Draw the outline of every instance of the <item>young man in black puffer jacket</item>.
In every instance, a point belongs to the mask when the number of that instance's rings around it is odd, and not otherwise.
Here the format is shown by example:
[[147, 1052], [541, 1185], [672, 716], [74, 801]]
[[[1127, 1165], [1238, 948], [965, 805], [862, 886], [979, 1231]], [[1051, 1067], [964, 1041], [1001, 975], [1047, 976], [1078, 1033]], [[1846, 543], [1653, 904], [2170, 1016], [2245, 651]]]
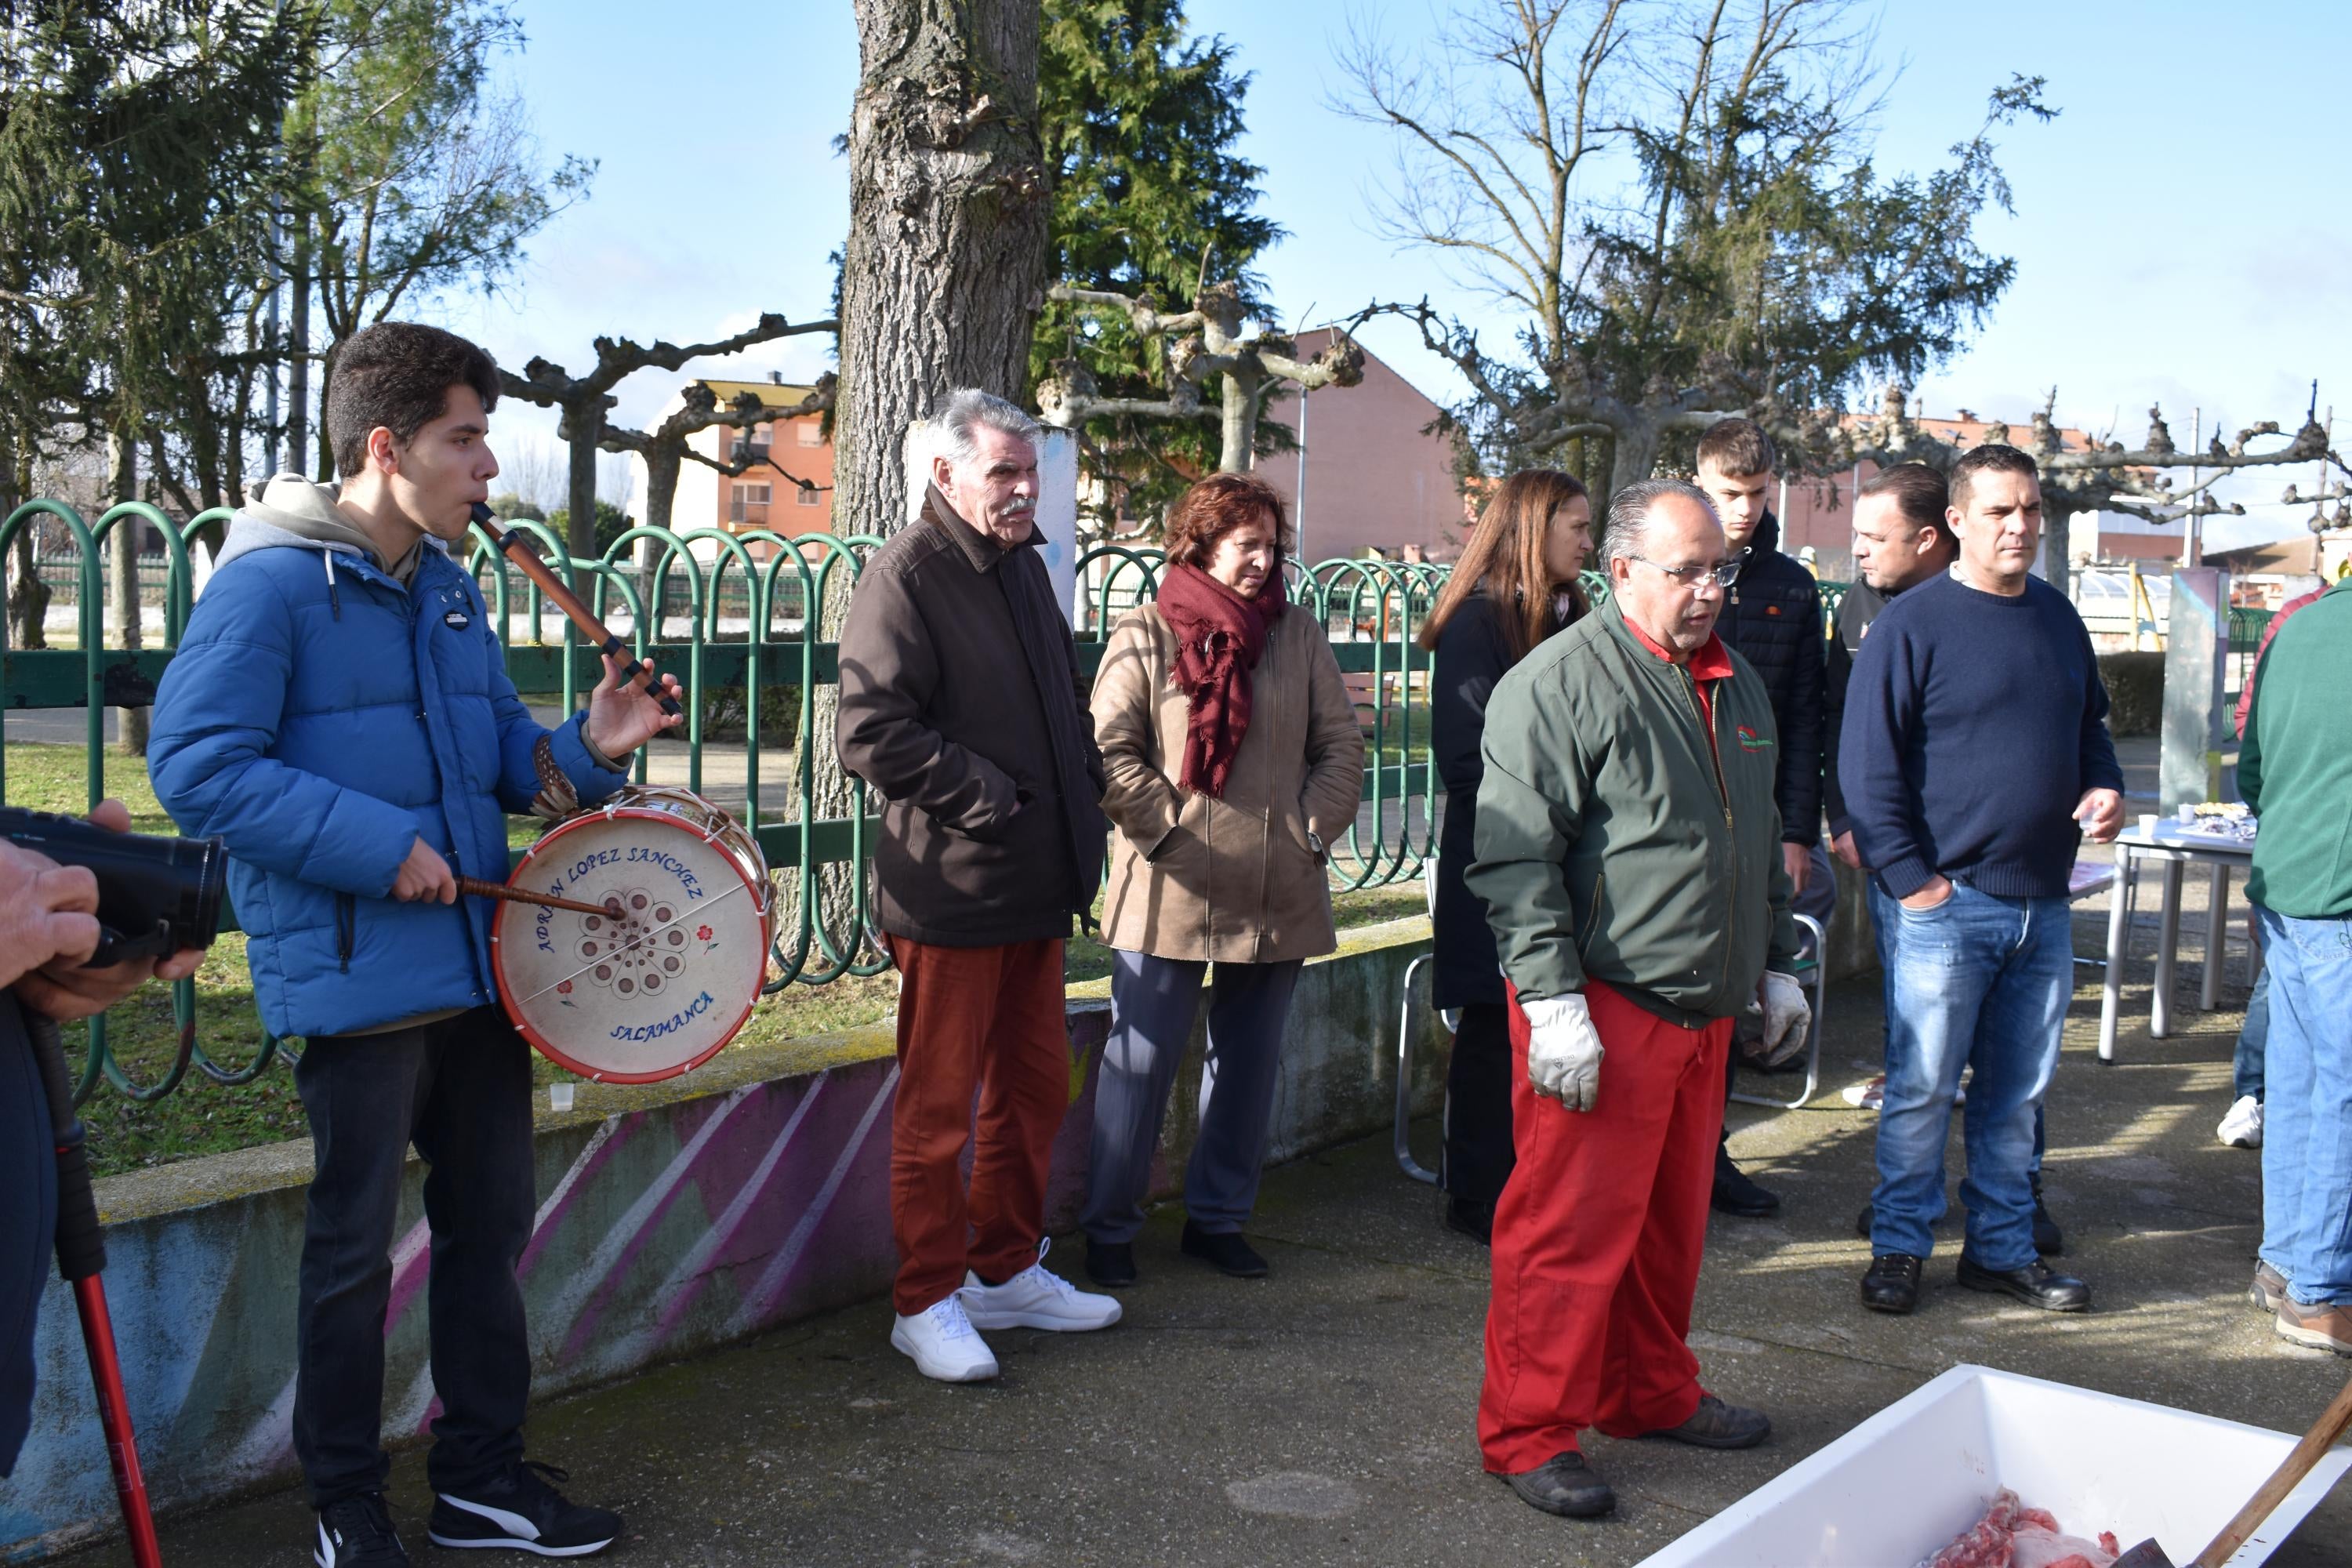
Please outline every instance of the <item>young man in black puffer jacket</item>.
[[[1817, 584], [1808, 570], [1779, 549], [1779, 523], [1768, 507], [1778, 456], [1768, 434], [1750, 419], [1722, 419], [1705, 433], [1697, 447], [1697, 482], [1715, 506], [1732, 558], [1743, 563], [1717, 625], [1717, 635], [1754, 668], [1766, 687], [1777, 722], [1780, 754], [1776, 797], [1781, 818], [1782, 857], [1799, 910], [1824, 921], [1835, 897], [1831, 868], [1820, 849], [1824, 714], [1824, 632]], [[1742, 1173], [1729, 1157], [1727, 1145], [1718, 1150], [1712, 1203], [1717, 1211], [1758, 1218], [1778, 1211], [1780, 1198]], [[1739, 1052], [1730, 1056], [1735, 1075]]]

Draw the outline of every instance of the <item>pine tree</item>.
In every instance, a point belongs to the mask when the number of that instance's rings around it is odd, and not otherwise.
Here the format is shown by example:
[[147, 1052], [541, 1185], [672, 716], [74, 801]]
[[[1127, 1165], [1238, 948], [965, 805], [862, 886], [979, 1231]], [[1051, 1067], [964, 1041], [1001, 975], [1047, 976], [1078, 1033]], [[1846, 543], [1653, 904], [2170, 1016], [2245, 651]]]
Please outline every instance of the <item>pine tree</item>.
[[[1256, 260], [1285, 231], [1255, 210], [1262, 170], [1234, 150], [1244, 128], [1243, 102], [1251, 78], [1234, 68], [1234, 47], [1221, 37], [1189, 37], [1181, 0], [1045, 0], [1039, 79], [1041, 136], [1054, 182], [1050, 237], [1052, 279], [1081, 289], [1152, 299], [1165, 310], [1182, 311], [1207, 285], [1231, 283], [1246, 316], [1263, 321], [1272, 315]], [[1219, 416], [1213, 403], [1186, 419], [1090, 416], [1079, 426], [1083, 475], [1099, 485], [1094, 501], [1105, 513], [1154, 514], [1185, 482], [1219, 466]], [[1138, 333], [1126, 317], [1050, 298], [1037, 323], [1030, 355], [1031, 385], [1082, 372], [1103, 396], [1159, 399], [1171, 390], [1164, 341]], [[1261, 452], [1286, 443], [1287, 428], [1261, 421], [1256, 437]]]

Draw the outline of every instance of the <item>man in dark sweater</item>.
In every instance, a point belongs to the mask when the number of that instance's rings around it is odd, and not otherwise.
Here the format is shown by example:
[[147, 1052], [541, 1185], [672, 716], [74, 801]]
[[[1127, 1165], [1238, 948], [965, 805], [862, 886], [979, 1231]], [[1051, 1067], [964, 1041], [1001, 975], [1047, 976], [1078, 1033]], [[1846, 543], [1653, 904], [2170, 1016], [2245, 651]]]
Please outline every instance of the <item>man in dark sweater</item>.
[[1974, 1069], [1964, 1113], [1967, 1224], [1958, 1282], [2056, 1311], [2087, 1308], [2089, 1287], [2051, 1269], [2034, 1250], [2031, 1179], [2037, 1115], [2055, 1061], [2074, 976], [2068, 879], [2083, 831], [2105, 843], [2122, 827], [2121, 774], [2105, 723], [2108, 705], [2089, 637], [2066, 596], [2030, 575], [2042, 528], [2038, 475], [2030, 457], [2012, 447], [1991, 444], [1965, 453], [1951, 473], [1947, 517], [1960, 542], [1953, 570], [1907, 591], [1877, 619], [1854, 664], [1841, 742], [1841, 784], [1861, 862], [1874, 868], [1872, 912], [1884, 936], [1889, 1069], [1878, 1131], [1871, 1266], [1860, 1287], [1865, 1306], [1900, 1314], [1915, 1308], [1932, 1225], [1945, 1211], [1945, 1149], [1961, 1071]]
[[[1825, 665], [1826, 746], [1824, 796], [1832, 853], [1850, 867], [1866, 870], [1853, 842], [1852, 825], [1838, 779], [1841, 731], [1853, 661], [1873, 623], [1895, 595], [1947, 574], [1958, 553], [1953, 533], [1945, 518], [1949, 498], [1943, 475], [1916, 461], [1885, 469], [1856, 488], [1853, 546], [1855, 579], [1840, 602]], [[2034, 1161], [2030, 1175], [2034, 1199], [2033, 1231], [2037, 1252], [2053, 1257], [2063, 1251], [2063, 1235], [2045, 1207], [2041, 1188], [2042, 1122], [2037, 1116]], [[1883, 1073], [1845, 1096], [1864, 1109], [1878, 1110], [1885, 1080]], [[1857, 1226], [1866, 1238], [1871, 1231], [1872, 1213], [1865, 1206]]]
[[[1717, 623], [1717, 635], [1756, 669], [1767, 691], [1778, 727], [1780, 749], [1775, 795], [1781, 818], [1782, 864], [1791, 881], [1793, 909], [1825, 922], [1836, 897], [1826, 859], [1817, 859], [1821, 835], [1824, 637], [1817, 584], [1810, 572], [1778, 548], [1779, 524], [1767, 505], [1778, 457], [1769, 435], [1752, 420], [1734, 418], [1718, 421], [1701, 437], [1696, 454], [1697, 484], [1712, 503], [1724, 529], [1729, 557], [1741, 564]], [[1727, 1153], [1727, 1122], [1717, 1163], [1711, 1205], [1718, 1212], [1751, 1218], [1778, 1211], [1780, 1199], [1739, 1171]], [[1733, 1051], [1727, 1071], [1735, 1076], [1739, 1052]]]

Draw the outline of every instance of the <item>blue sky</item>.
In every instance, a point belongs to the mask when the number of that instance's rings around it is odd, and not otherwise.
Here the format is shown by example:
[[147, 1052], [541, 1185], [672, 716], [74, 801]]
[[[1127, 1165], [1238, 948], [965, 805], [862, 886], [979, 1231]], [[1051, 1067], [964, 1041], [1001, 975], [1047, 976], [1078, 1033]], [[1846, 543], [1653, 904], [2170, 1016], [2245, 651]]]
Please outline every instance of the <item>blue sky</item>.
[[[2352, 224], [2339, 193], [2340, 64], [2352, 42], [2352, 7], [2303, 3], [2264, 6], [2259, 27], [2189, 4], [1979, 4], [1959, 7], [1890, 0], [1876, 15], [1879, 57], [1894, 75], [1875, 143], [1881, 171], [1929, 170], [1979, 123], [1987, 89], [2016, 71], [2044, 75], [2059, 120], [2002, 133], [2017, 212], [1982, 226], [1988, 247], [2018, 259], [2017, 281], [1969, 348], [1921, 383], [1931, 414], [1966, 407], [2021, 422], [2055, 384], [2062, 420], [2137, 440], [2155, 398], [2185, 445], [2193, 407], [2234, 426], [2263, 416], [2296, 423], [2318, 377], [2322, 415], [2337, 394], [2352, 423], [2352, 380], [2336, 381], [2352, 344]], [[550, 226], [501, 299], [446, 301], [446, 315], [514, 364], [538, 353], [579, 367], [595, 333], [716, 337], [770, 308], [797, 318], [821, 315], [846, 216], [846, 171], [829, 145], [845, 123], [856, 76], [856, 39], [846, 0], [800, 0], [647, 29], [644, 6], [607, 0], [523, 0], [530, 45], [505, 68], [529, 103], [543, 150], [602, 159], [592, 198]], [[1343, 84], [1334, 56], [1351, 17], [1370, 18], [1409, 50], [1433, 34], [1432, 0], [1192, 0], [1192, 25], [1231, 38], [1249, 72], [1247, 155], [1265, 167], [1264, 206], [1290, 234], [1265, 260], [1274, 301], [1291, 321], [1347, 311], [1373, 297], [1450, 300], [1499, 332], [1505, 325], [1427, 253], [1397, 250], [1375, 235], [1367, 206], [1391, 167], [1391, 143], [1329, 107]], [[1450, 398], [1458, 384], [1402, 327], [1374, 324], [1365, 342], [1434, 396]], [[802, 377], [824, 365], [815, 339], [732, 362]], [[675, 383], [652, 372], [623, 384], [618, 418], [643, 419]], [[509, 438], [546, 438], [552, 421], [521, 408], [500, 412]], [[2300, 513], [2264, 505], [2239, 530], [2268, 535], [2297, 525]], [[2240, 487], [2248, 502], [2273, 500], [2284, 475]]]

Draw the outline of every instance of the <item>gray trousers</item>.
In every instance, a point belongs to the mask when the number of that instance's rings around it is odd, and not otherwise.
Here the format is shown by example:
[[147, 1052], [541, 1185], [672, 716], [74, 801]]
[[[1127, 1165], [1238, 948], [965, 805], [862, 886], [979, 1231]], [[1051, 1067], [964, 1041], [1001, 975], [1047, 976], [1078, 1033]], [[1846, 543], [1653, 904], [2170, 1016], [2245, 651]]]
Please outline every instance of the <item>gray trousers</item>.
[[[1178, 1065], [1192, 1034], [1207, 963], [1114, 951], [1112, 1022], [1096, 1085], [1088, 1194], [1080, 1220], [1090, 1239], [1113, 1244], [1129, 1243], [1142, 1226], [1142, 1209]], [[1199, 1133], [1188, 1165], [1184, 1195], [1189, 1218], [1204, 1233], [1237, 1233], [1250, 1216], [1259, 1185], [1277, 1075], [1283, 1030], [1302, 963], [1292, 961], [1268, 963], [1217, 963], [1211, 982], [1207, 1052], [1201, 1093]]]

